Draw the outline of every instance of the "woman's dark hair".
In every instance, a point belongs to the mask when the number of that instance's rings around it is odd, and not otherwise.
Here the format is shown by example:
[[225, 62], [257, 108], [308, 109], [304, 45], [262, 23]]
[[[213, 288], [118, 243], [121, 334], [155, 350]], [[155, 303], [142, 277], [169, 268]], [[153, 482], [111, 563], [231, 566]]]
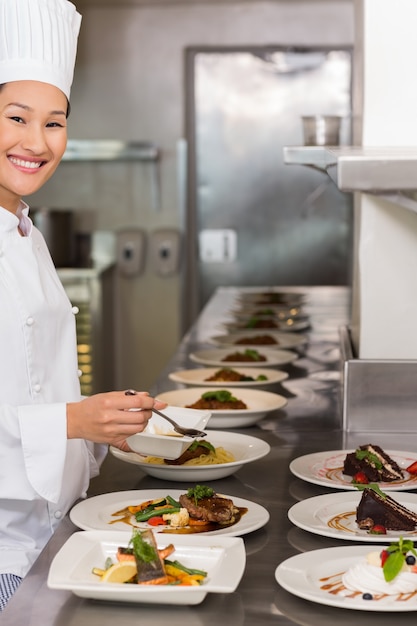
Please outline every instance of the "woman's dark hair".
[[[67, 98], [67, 106], [66, 117], [68, 120], [68, 116], [69, 118], [71, 108], [70, 103]], [[6, 83], [0, 83], [0, 92], [1, 90]]]

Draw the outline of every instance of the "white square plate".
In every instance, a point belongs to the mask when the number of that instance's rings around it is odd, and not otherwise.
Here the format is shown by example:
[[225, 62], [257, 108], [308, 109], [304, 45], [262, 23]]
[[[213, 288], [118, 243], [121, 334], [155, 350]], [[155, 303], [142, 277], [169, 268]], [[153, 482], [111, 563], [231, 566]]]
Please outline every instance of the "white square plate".
[[172, 541], [176, 549], [172, 556], [172, 560], [177, 560], [188, 567], [207, 571], [207, 577], [201, 586], [139, 585], [101, 582], [99, 578], [91, 572], [94, 567], [103, 568], [108, 557], [116, 561], [115, 557], [118, 546], [127, 547], [131, 537], [131, 532], [115, 531], [81, 531], [73, 534], [62, 547], [53, 560], [50, 569], [47, 583], [49, 588], [70, 590], [77, 596], [98, 600], [143, 603], [191, 605], [201, 603], [208, 593], [231, 593], [235, 591], [244, 573], [246, 560], [244, 541], [238, 537], [225, 537], [175, 536], [175, 538], [155, 535], [158, 547], [162, 548]]

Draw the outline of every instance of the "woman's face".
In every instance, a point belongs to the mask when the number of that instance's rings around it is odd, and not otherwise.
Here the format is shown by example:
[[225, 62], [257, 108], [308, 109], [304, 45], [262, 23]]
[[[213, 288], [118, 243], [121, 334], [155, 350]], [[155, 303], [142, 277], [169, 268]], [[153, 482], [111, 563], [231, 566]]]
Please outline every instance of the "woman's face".
[[65, 151], [67, 140], [67, 121], [66, 116], [68, 103], [66, 97], [58, 88], [46, 83], [35, 81], [15, 81], [3, 85], [0, 90], [0, 205], [13, 212], [17, 210], [21, 198], [37, 191], [54, 173]]

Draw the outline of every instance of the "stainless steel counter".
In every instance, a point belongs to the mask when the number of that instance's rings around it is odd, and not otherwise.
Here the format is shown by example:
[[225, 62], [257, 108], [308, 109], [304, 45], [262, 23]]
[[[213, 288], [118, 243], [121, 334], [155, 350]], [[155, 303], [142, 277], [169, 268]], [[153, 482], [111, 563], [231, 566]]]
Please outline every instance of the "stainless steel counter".
[[[269, 624], [318, 626], [349, 625], [354, 622], [368, 626], [392, 625], [392, 616], [388, 614], [345, 610], [321, 605], [297, 598], [279, 587], [273, 576], [277, 565], [286, 558], [300, 552], [350, 543], [321, 537], [293, 527], [287, 516], [288, 508], [299, 500], [331, 491], [296, 479], [289, 471], [289, 462], [303, 454], [350, 447], [341, 427], [340, 360], [338, 327], [347, 323], [349, 315], [349, 292], [343, 288], [333, 287], [294, 288], [308, 294], [306, 307], [312, 326], [305, 332], [307, 343], [296, 363], [288, 366], [289, 378], [275, 390], [288, 398], [288, 406], [266, 417], [258, 426], [235, 431], [265, 439], [272, 447], [268, 456], [242, 469], [232, 477], [213, 482], [217, 491], [254, 501], [267, 508], [270, 513], [270, 521], [264, 528], [244, 536], [247, 553], [247, 563], [245, 573], [236, 592], [230, 595], [212, 594], [196, 607], [143, 606], [85, 600], [69, 593], [49, 590], [46, 583], [50, 561], [67, 537], [76, 529], [68, 518], [64, 520], [0, 618], [0, 624], [11, 626], [105, 626], [146, 624], [184, 626], [210, 626], [214, 623], [257, 626]], [[188, 357], [190, 351], [208, 346], [209, 337], [218, 333], [239, 291], [232, 288], [221, 288], [207, 305], [196, 324], [183, 340], [176, 353], [151, 390], [153, 394], [176, 387], [167, 377], [170, 371], [194, 366]], [[112, 491], [169, 487], [177, 490], [188, 486], [184, 483], [165, 482], [147, 476], [139, 469], [108, 455], [102, 467], [101, 475], [92, 481], [89, 496]], [[387, 442], [374, 432], [371, 437], [375, 443], [388, 444], [392, 449], [417, 450], [417, 442], [404, 435], [390, 434]], [[415, 625], [415, 614], [395, 613], [395, 623]]]

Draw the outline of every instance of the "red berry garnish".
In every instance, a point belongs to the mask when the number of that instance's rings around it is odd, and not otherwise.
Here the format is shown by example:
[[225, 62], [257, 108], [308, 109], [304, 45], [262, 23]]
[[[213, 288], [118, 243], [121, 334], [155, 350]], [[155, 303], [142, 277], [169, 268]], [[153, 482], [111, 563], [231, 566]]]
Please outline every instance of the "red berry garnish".
[[382, 525], [374, 525], [372, 529], [370, 531], [371, 534], [386, 534], [386, 528]]
[[417, 474], [417, 461], [415, 461], [406, 468], [407, 471], [411, 474]]
[[359, 472], [357, 472], [353, 477], [353, 481], [351, 482], [358, 484], [368, 484], [369, 482], [367, 477], [365, 473], [361, 471]]
[[381, 562], [381, 566], [383, 567], [389, 555], [389, 552], [386, 550], [382, 550], [380, 554]]

